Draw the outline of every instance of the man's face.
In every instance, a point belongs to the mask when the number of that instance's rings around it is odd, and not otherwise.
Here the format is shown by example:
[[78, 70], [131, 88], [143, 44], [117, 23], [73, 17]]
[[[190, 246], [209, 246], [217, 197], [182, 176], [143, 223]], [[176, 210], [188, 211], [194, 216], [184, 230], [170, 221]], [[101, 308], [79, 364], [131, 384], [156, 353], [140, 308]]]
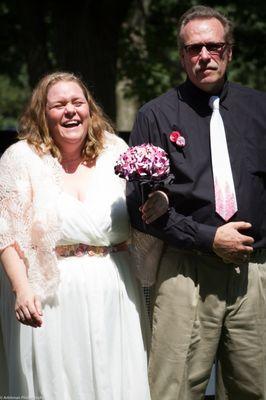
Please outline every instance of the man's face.
[[[232, 47], [225, 42], [224, 32], [224, 28], [220, 21], [215, 18], [208, 19], [196, 19], [189, 22], [185, 25], [181, 32], [181, 34], [185, 48], [182, 49], [180, 54], [181, 58], [181, 63], [189, 78], [200, 89], [210, 93], [215, 93], [222, 87], [224, 80], [224, 76], [228, 65], [232, 57]], [[197, 46], [190, 46], [192, 45], [199, 45]], [[206, 44], [207, 48], [203, 45]]]

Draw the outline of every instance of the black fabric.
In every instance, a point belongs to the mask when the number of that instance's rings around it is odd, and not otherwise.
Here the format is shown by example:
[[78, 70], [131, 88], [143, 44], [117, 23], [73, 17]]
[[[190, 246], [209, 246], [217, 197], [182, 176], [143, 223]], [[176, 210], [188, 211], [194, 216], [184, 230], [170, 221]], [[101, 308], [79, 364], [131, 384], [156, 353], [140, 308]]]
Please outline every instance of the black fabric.
[[[139, 111], [130, 138], [130, 145], [137, 145], [143, 143], [152, 143], [165, 149], [170, 159], [171, 171], [175, 177], [174, 181], [165, 185], [165, 190], [171, 192], [171, 206], [168, 213], [150, 225], [146, 227], [146, 231], [166, 241], [170, 244], [181, 248], [198, 249], [211, 251], [213, 240], [217, 227], [225, 223], [215, 212], [213, 179], [211, 161], [209, 129], [210, 119], [212, 111], [208, 104], [210, 95], [200, 90], [188, 80], [186, 82], [144, 105]], [[244, 232], [255, 239], [254, 248], [266, 248], [266, 192], [265, 188], [266, 172], [266, 93], [261, 92], [226, 81], [221, 93], [217, 93], [220, 97], [220, 110], [224, 123], [238, 206], [238, 212], [232, 217], [231, 221], [245, 221], [252, 223], [252, 228]], [[140, 200], [138, 184], [129, 183], [127, 187], [127, 200], [129, 213], [134, 227], [143, 231], [143, 225], [139, 210]], [[170, 133], [175, 130], [179, 131], [187, 142], [183, 148], [170, 141]]]

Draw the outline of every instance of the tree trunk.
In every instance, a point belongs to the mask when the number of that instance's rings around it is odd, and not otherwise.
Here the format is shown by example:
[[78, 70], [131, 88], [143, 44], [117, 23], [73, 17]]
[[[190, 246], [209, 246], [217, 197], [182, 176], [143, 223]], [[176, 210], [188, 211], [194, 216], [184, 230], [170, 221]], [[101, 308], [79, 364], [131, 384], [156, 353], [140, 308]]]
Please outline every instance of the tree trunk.
[[50, 71], [52, 67], [49, 58], [47, 44], [47, 32], [46, 15], [47, 11], [45, 7], [45, 2], [37, 2], [33, 0], [28, 0], [16, 3], [16, 8], [17, 18], [21, 28], [21, 34], [19, 37], [19, 44], [20, 52], [25, 61], [27, 66], [30, 86], [34, 87], [35, 85], [42, 76]]
[[53, 2], [52, 9], [52, 18], [54, 26], [54, 53], [56, 54], [58, 66], [63, 70], [70, 71], [80, 75], [88, 86], [96, 100], [103, 108], [105, 112], [110, 118], [115, 119], [116, 113], [116, 107], [115, 94], [116, 80], [118, 43], [121, 26], [132, 0], [115, 0], [111, 1], [105, 0], [81, 0], [73, 7], [73, 3], [65, 3], [63, 7], [59, 2]]

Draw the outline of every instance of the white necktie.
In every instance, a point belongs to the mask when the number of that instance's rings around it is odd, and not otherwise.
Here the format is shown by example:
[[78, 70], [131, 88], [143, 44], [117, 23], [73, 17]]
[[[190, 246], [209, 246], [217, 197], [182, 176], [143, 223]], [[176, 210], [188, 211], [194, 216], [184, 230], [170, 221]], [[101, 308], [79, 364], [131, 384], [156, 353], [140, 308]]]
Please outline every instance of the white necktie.
[[210, 122], [210, 137], [211, 151], [213, 175], [214, 180], [215, 202], [215, 210], [226, 222], [234, 215], [237, 210], [237, 204], [233, 179], [227, 144], [223, 121], [219, 111], [219, 102], [220, 100], [218, 96], [212, 96], [210, 99], [209, 104], [213, 111]]

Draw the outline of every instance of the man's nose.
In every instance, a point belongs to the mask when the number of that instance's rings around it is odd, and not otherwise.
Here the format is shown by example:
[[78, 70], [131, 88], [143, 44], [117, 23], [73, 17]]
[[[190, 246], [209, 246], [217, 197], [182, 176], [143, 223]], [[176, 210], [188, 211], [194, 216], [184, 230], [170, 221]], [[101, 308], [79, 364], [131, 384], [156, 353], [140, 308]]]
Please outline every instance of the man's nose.
[[205, 46], [203, 45], [199, 54], [202, 60], [203, 59], [210, 59], [211, 57], [210, 53], [209, 52]]

